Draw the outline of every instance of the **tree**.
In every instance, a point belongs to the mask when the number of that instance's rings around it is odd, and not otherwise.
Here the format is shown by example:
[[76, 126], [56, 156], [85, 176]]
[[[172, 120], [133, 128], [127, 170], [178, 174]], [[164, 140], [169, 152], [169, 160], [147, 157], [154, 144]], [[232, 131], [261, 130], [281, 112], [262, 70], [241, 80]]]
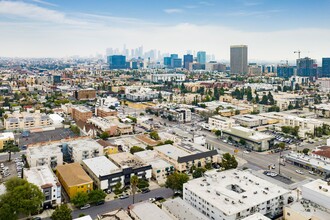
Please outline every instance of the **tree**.
[[110, 137], [109, 133], [108, 132], [104, 132], [100, 134], [100, 138], [104, 140], [105, 140]]
[[51, 216], [51, 219], [54, 220], [72, 220], [72, 215], [71, 217], [72, 210], [69, 208], [67, 204], [63, 204], [59, 206], [57, 206], [55, 210]]
[[92, 203], [96, 203], [101, 201], [105, 201], [104, 200], [106, 196], [106, 194], [103, 190], [99, 189], [97, 189], [92, 191], [88, 194], [89, 200], [89, 202]]
[[267, 95], [263, 95], [262, 100], [261, 99], [260, 104], [262, 104], [267, 105], [268, 103], [268, 99]]
[[151, 131], [149, 135], [151, 139], [158, 140], [160, 140], [160, 138], [157, 131]]
[[165, 140], [164, 144], [171, 144], [171, 146], [174, 142], [175, 141], [169, 140]]
[[147, 180], [143, 179], [138, 179], [138, 183], [137, 187], [140, 189], [146, 188], [149, 187], [149, 182]]
[[306, 155], [308, 155], [309, 149], [308, 148], [304, 148], [302, 152]]
[[290, 103], [288, 106], [288, 110], [290, 110], [294, 109], [294, 106]]
[[247, 101], [252, 101], [253, 97], [252, 94], [251, 87], [248, 87], [247, 92]]
[[71, 200], [72, 203], [77, 207], [81, 207], [88, 203], [89, 198], [87, 193], [85, 192], [78, 192]]
[[16, 145], [15, 145], [13, 140], [10, 140], [6, 142], [3, 148], [3, 151], [8, 152], [9, 156], [8, 161], [11, 161], [11, 153], [14, 152], [19, 152], [20, 150], [20, 148]]
[[144, 149], [138, 146], [134, 146], [130, 148], [130, 153], [133, 154], [137, 152], [144, 151]]
[[165, 184], [167, 188], [170, 188], [174, 190], [178, 190], [183, 191], [183, 184], [187, 182], [189, 180], [189, 176], [187, 174], [183, 173], [174, 172], [173, 174], [169, 175], [168, 176]]
[[235, 156], [230, 154], [231, 153], [225, 153], [224, 155], [223, 153], [221, 165], [225, 170], [237, 168], [238, 164], [238, 162], [236, 160]]
[[273, 96], [269, 90], [269, 92], [267, 97], [268, 99], [268, 101], [270, 105], [274, 105], [275, 103]]
[[202, 177], [204, 173], [206, 170], [205, 168], [199, 167], [200, 168], [196, 168], [193, 172], [193, 175], [192, 173], [193, 178], [197, 178]]
[[244, 139], [240, 139], [239, 142], [241, 145], [245, 146], [246, 145], [246, 141]]
[[235, 115], [239, 115], [240, 114], [240, 110], [236, 109], [235, 111]]
[[70, 128], [73, 133], [77, 135], [81, 134], [80, 133], [80, 128], [79, 130], [78, 126], [74, 125], [71, 125]]
[[44, 195], [37, 186], [24, 180], [17, 180], [20, 178], [12, 178], [5, 183], [6, 188], [7, 192], [1, 196], [0, 201], [0, 213], [4, 213], [5, 211], [9, 211], [13, 214], [14, 218], [12, 219], [16, 219], [15, 215], [16, 216], [22, 214], [29, 216], [33, 213], [38, 212], [44, 200]]
[[131, 189], [133, 196], [133, 205], [135, 201], [135, 194], [137, 190], [137, 186], [139, 181], [138, 176], [134, 175], [132, 177], [131, 175], [130, 181]]
[[260, 95], [256, 94], [255, 101], [257, 103], [261, 102], [260, 101], [259, 96]]
[[8, 97], [7, 96], [4, 100], [4, 102], [3, 106], [8, 107], [10, 106], [10, 101]]
[[215, 133], [216, 136], [221, 136], [222, 132], [220, 130], [216, 130]]

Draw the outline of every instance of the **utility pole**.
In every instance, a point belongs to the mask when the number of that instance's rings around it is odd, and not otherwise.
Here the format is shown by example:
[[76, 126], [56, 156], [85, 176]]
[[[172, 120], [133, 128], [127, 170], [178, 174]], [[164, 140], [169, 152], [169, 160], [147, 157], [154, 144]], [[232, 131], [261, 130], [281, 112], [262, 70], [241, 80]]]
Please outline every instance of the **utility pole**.
[[279, 176], [281, 173], [281, 168], [280, 170], [281, 166], [281, 152], [280, 150], [279, 159]]

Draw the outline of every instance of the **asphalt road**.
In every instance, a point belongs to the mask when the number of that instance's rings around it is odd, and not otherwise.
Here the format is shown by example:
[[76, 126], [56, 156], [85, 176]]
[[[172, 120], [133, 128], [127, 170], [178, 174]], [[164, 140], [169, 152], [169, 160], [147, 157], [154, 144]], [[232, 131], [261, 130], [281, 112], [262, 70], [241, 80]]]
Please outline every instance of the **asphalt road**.
[[[129, 198], [123, 199], [118, 199], [106, 202], [105, 204], [98, 206], [92, 206], [91, 208], [84, 210], [74, 210], [72, 213], [72, 218], [76, 218], [82, 213], [89, 215], [94, 219], [98, 217], [96, 216], [102, 214], [115, 210], [120, 209], [120, 208], [127, 209], [129, 205], [133, 204], [133, 198], [131, 195]], [[170, 189], [166, 188], [157, 188], [159, 189], [152, 190], [148, 193], [144, 194], [136, 194], [135, 196], [135, 200], [136, 204], [138, 202], [147, 200], [154, 197], [159, 196], [166, 198], [168, 198], [172, 197], [173, 193], [174, 192]], [[49, 218], [45, 218], [43, 219], [50, 220], [50, 218]]]
[[[239, 153], [236, 156], [245, 160], [248, 162], [247, 167], [257, 170], [258, 168], [262, 170], [268, 170], [268, 164], [276, 164], [275, 172], [279, 173], [279, 161], [280, 157], [279, 153], [267, 154], [260, 153], [256, 152], [244, 153], [242, 149], [239, 149]], [[305, 180], [307, 178], [311, 178], [315, 179], [317, 176], [310, 175], [306, 171], [304, 175], [299, 174], [294, 171], [300, 168], [287, 163], [286, 162], [286, 166], [280, 166], [281, 174], [289, 178], [291, 177], [293, 181], [297, 182]], [[215, 146], [217, 148], [225, 152], [233, 154], [235, 148], [231, 145], [225, 143], [218, 139], [213, 135], [207, 134], [207, 138], [208, 142]], [[281, 153], [284, 155], [289, 151]]]

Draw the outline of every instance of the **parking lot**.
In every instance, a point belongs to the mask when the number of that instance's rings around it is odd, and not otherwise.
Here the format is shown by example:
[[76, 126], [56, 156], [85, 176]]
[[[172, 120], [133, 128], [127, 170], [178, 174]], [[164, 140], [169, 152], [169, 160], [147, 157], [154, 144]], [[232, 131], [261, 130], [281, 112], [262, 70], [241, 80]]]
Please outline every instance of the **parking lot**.
[[54, 141], [64, 139], [70, 137], [76, 137], [77, 135], [72, 132], [69, 128], [65, 129], [66, 128], [60, 128], [62, 129], [57, 129], [50, 131], [41, 132], [35, 133], [29, 133], [29, 136], [27, 137], [23, 137], [22, 134], [17, 134], [15, 138], [19, 140], [18, 142], [20, 147], [34, 143], [36, 143], [48, 141]]
[[23, 178], [22, 177], [22, 170], [24, 167], [24, 163], [21, 158], [16, 158], [9, 162], [7, 161], [1, 161], [0, 165], [0, 169], [1, 177], [2, 177], [1, 181], [5, 181], [10, 178], [15, 177]]
[[277, 180], [282, 182], [288, 185], [290, 185], [294, 183], [290, 178], [284, 176], [277, 173], [273, 171], [272, 171], [267, 170], [263, 172], [264, 174], [265, 175]]

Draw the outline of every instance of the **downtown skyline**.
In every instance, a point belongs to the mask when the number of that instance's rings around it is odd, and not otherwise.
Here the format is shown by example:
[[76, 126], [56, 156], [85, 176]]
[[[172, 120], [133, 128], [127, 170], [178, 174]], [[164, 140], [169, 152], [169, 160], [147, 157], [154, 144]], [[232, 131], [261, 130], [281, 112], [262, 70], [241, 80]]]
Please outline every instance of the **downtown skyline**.
[[0, 43], [2, 57], [64, 57], [76, 55], [85, 56], [100, 54], [105, 55], [105, 50], [110, 47], [119, 48], [126, 44], [128, 48], [134, 48], [143, 45], [145, 51], [156, 49], [166, 53], [177, 53], [182, 56], [187, 50], [196, 51], [205, 51], [209, 54], [214, 54], [217, 60], [229, 60], [230, 45], [244, 44], [249, 46], [249, 60], [266, 60], [270, 61], [295, 60], [298, 56], [292, 52], [300, 49], [302, 57], [308, 56], [320, 62], [322, 57], [329, 57], [330, 45], [327, 38], [330, 32], [327, 22], [330, 17], [326, 12], [330, 5], [330, 1], [318, 0], [314, 2], [298, 1], [239, 0], [231, 1], [227, 0], [219, 1], [145, 1], [141, 2], [129, 1], [56, 1], [27, 0], [23, 1], [0, 1], [0, 26], [1, 30]]

